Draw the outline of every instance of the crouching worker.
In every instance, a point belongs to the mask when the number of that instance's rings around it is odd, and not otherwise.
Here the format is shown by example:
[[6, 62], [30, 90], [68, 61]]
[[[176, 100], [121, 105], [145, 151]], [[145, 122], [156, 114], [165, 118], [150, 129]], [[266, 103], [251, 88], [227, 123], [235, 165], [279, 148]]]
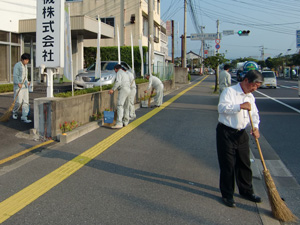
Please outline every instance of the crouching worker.
[[114, 69], [117, 74], [115, 83], [113, 87], [109, 92], [109, 94], [113, 94], [115, 90], [118, 90], [117, 109], [117, 116], [116, 125], [111, 127], [114, 129], [122, 128], [124, 126], [122, 125], [127, 126], [129, 122], [129, 106], [130, 86], [130, 79], [128, 75], [125, 71], [122, 70], [122, 66], [120, 64], [116, 64], [118, 65], [115, 65]]
[[154, 89], [156, 90], [156, 94], [154, 98], [154, 106], [152, 107], [160, 107], [163, 101], [163, 92], [164, 86], [161, 80], [158, 78], [154, 76], [147, 74], [146, 73], [145, 77], [148, 81], [149, 79], [149, 84], [147, 90], [144, 91], [146, 94], [148, 91], [152, 86], [151, 96], [153, 93]]

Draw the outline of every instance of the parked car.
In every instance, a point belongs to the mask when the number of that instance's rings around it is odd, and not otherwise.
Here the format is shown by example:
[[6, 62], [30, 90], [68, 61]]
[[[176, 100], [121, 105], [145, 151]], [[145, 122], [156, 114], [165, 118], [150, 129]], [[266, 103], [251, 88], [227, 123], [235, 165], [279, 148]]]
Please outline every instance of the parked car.
[[262, 71], [262, 74], [264, 78], [264, 80], [263, 84], [259, 87], [264, 88], [268, 88], [266, 87], [273, 88], [277, 88], [277, 81], [275, 72], [271, 71]]
[[212, 69], [210, 69], [207, 74], [210, 75], [215, 75], [215, 71]]
[[[117, 62], [119, 61], [105, 61], [101, 62], [101, 81], [100, 78], [95, 78], [95, 71], [96, 63], [93, 64], [84, 71], [83, 72], [78, 74], [75, 78], [74, 85], [74, 89], [81, 89], [97, 87], [98, 86], [109, 85], [114, 83], [116, 79], [116, 74], [114, 70], [114, 66], [119, 63]], [[131, 71], [131, 67], [126, 63], [121, 61], [121, 65], [127, 70]]]

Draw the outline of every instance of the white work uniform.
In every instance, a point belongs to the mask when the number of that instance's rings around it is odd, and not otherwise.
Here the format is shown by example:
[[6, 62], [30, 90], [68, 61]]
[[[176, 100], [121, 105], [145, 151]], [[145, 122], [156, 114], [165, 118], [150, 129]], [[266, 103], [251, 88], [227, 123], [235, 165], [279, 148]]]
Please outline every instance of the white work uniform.
[[129, 76], [130, 80], [130, 89], [129, 106], [129, 118], [132, 119], [136, 118], [135, 109], [134, 103], [136, 95], [136, 86], [135, 79], [133, 73], [129, 72], [131, 71], [126, 71]]
[[22, 84], [24, 80], [24, 82], [16, 100], [13, 110], [13, 114], [17, 114], [20, 107], [22, 104], [22, 115], [21, 119], [23, 120], [27, 119], [27, 118], [29, 111], [29, 100], [28, 81], [27, 76], [28, 74], [27, 65], [24, 65], [20, 60], [19, 62], [15, 64], [13, 71], [14, 94], [14, 98], [15, 98], [19, 90], [18, 84]]
[[130, 79], [127, 73], [125, 72], [121, 69], [119, 69], [117, 73], [116, 80], [114, 85], [112, 89], [114, 91], [118, 89], [117, 109], [117, 115], [116, 126], [121, 125], [121, 126], [126, 125], [129, 123], [129, 105], [130, 85]]
[[151, 87], [155, 89], [156, 90], [156, 94], [154, 98], [154, 103], [156, 106], [160, 106], [162, 104], [163, 100], [163, 92], [164, 86], [162, 82], [159, 78], [156, 77], [151, 75], [149, 78], [149, 84], [147, 89], [148, 91]]
[[222, 92], [225, 88], [230, 86], [231, 84], [231, 77], [230, 73], [225, 70], [221, 71], [221, 72], [219, 76], [219, 93], [221, 94]]

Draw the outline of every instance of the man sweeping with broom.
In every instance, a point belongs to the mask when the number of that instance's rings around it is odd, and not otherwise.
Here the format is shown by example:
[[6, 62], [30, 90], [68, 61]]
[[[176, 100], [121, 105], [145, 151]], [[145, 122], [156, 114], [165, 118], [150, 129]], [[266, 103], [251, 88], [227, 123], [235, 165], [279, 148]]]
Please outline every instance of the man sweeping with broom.
[[254, 126], [251, 133], [255, 138], [259, 138], [260, 134], [258, 129], [259, 121], [260, 123], [258, 112], [252, 92], [256, 90], [261, 85], [264, 80], [260, 72], [251, 69], [245, 76], [244, 80], [241, 82], [224, 90], [221, 95], [218, 106], [219, 118], [219, 122], [217, 126], [217, 150], [220, 169], [220, 188], [223, 202], [227, 206], [232, 207], [236, 206], [233, 196], [234, 195], [235, 179], [239, 190], [240, 195], [246, 199], [257, 203], [261, 203], [261, 198], [255, 195], [252, 186], [252, 173], [250, 159], [249, 137], [245, 129], [249, 122], [248, 110], [252, 115]]
[[28, 123], [33, 122], [27, 118], [29, 111], [29, 93], [28, 88], [30, 84], [28, 81], [27, 77], [28, 73], [27, 64], [28, 64], [30, 59], [30, 55], [28, 53], [24, 53], [21, 57], [21, 61], [15, 64], [13, 71], [14, 94], [14, 96], [15, 100], [16, 99], [12, 115], [13, 119], [17, 119], [18, 117], [18, 111], [21, 106], [22, 106], [22, 113], [21, 120], [26, 123]]

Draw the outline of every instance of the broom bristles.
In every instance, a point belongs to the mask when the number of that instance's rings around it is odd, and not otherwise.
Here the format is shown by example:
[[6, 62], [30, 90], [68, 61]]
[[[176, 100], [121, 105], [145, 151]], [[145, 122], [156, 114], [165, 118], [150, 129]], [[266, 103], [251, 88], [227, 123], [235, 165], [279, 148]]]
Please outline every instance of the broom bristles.
[[0, 118], [0, 122], [5, 122], [9, 121], [10, 117], [11, 117], [14, 105], [14, 102], [10, 107], [4, 114], [4, 116], [3, 114]]
[[277, 190], [274, 182], [268, 170], [264, 170], [263, 172], [268, 194], [269, 200], [274, 217], [279, 220], [285, 222], [294, 222], [298, 220], [298, 219], [290, 210], [285, 203], [281, 198]]

